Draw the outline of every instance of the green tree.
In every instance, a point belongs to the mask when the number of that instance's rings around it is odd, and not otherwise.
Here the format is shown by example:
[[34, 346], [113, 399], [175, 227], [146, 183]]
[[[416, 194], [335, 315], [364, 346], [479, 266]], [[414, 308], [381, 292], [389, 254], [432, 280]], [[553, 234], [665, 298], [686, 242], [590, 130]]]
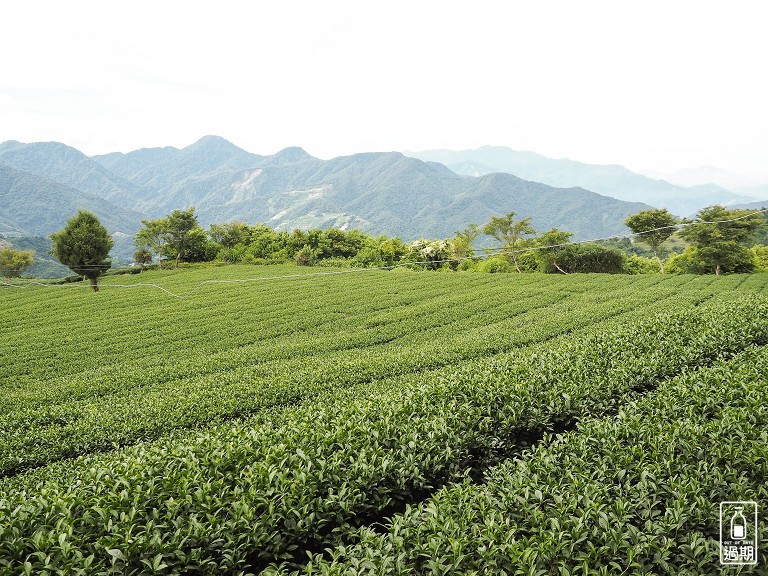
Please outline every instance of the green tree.
[[174, 210], [170, 215], [165, 218], [165, 229], [163, 233], [165, 240], [165, 244], [170, 254], [174, 255], [176, 268], [192, 245], [200, 242], [201, 236], [199, 231], [203, 232], [201, 237], [205, 237], [205, 233], [201, 230], [196, 216], [194, 206], [186, 210]]
[[674, 234], [677, 222], [673, 215], [666, 209], [653, 209], [639, 212], [628, 217], [624, 222], [632, 232], [639, 235], [638, 239], [646, 244], [650, 247], [659, 263], [661, 273], [664, 274], [664, 264], [661, 255], [661, 245]]
[[287, 242], [290, 236], [288, 232], [278, 233], [269, 227], [264, 225], [256, 225], [250, 228], [250, 238], [248, 248], [248, 252], [253, 259], [287, 259], [288, 255], [288, 246]]
[[140, 248], [140, 249], [133, 253], [134, 262], [140, 265], [143, 271], [144, 266], [152, 262], [152, 253], [148, 250], [144, 248]]
[[688, 245], [682, 253], [671, 255], [667, 263], [666, 269], [672, 273], [695, 274], [705, 274], [711, 270], [706, 262], [700, 256], [697, 246], [693, 245]]
[[26, 251], [18, 250], [11, 248], [4, 248], [0, 250], [0, 274], [6, 277], [13, 278], [19, 277], [33, 264], [35, 252], [32, 250]]
[[696, 259], [703, 265], [704, 271], [718, 275], [725, 272], [748, 272], [754, 269], [754, 259], [746, 244], [765, 223], [762, 215], [749, 210], [728, 210], [720, 206], [716, 205], [701, 209], [693, 223], [680, 230], [680, 236], [691, 243], [695, 249]]
[[764, 220], [764, 225], [756, 231], [754, 240], [756, 245], [763, 246], [768, 246], [768, 209], [764, 206], [759, 210], [762, 210], [762, 216]]
[[325, 248], [327, 256], [338, 258], [350, 258], [359, 253], [369, 239], [365, 234], [355, 229], [350, 230], [346, 232], [337, 228], [328, 228], [323, 233], [323, 239], [321, 243]]
[[378, 243], [378, 248], [386, 265], [391, 266], [398, 262], [402, 261], [408, 253], [409, 248], [399, 237], [389, 238], [383, 235], [376, 238], [376, 242]]
[[573, 234], [556, 228], [553, 228], [536, 239], [536, 248], [534, 252], [538, 270], [542, 272], [549, 273], [559, 272], [565, 274], [569, 273], [562, 267], [563, 258], [568, 258], [570, 242]]
[[186, 210], [175, 210], [165, 218], [141, 221], [143, 226], [135, 236], [136, 247], [148, 249], [159, 255], [174, 259], [177, 268], [180, 261], [190, 256], [194, 260], [203, 260], [208, 258], [207, 234], [200, 226], [194, 212], [196, 208], [192, 207]]
[[306, 232], [298, 228], [293, 230], [287, 240], [287, 248], [290, 255], [294, 257], [300, 251], [309, 244], [309, 239]]
[[93, 290], [98, 292], [98, 278], [112, 266], [107, 256], [113, 245], [113, 241], [107, 230], [92, 213], [82, 210], [69, 220], [63, 229], [50, 235], [53, 242], [51, 253], [63, 264], [69, 268], [75, 273], [89, 279]]
[[247, 224], [237, 221], [221, 224], [210, 224], [210, 236], [213, 241], [219, 244], [224, 248], [233, 248], [239, 244], [247, 244], [250, 238], [251, 229]]
[[155, 220], [142, 220], [142, 227], [135, 236], [134, 241], [137, 248], [156, 254], [158, 257], [158, 266], [162, 269], [162, 258], [165, 254], [165, 243], [166, 239], [164, 234], [166, 226], [166, 219], [157, 219]]
[[530, 223], [530, 218], [525, 218], [515, 222], [515, 212], [510, 212], [506, 216], [500, 217], [492, 217], [490, 221], [482, 228], [482, 233], [493, 237], [502, 244], [502, 248], [510, 253], [512, 259], [517, 272], [522, 271], [518, 263], [517, 253], [519, 252], [519, 243], [523, 236], [536, 233]]
[[[463, 230], [456, 232], [454, 238], [450, 241], [451, 249], [451, 257], [454, 259], [468, 259], [475, 256], [474, 243], [480, 232], [478, 225], [474, 224], [469, 224], [469, 226]], [[458, 267], [459, 263], [458, 261], [451, 264], [454, 269]]]
[[386, 265], [381, 251], [378, 247], [370, 245], [366, 245], [356, 254], [352, 260], [354, 267], [382, 267]]
[[183, 256], [184, 261], [189, 262], [203, 262], [215, 260], [219, 247], [217, 243], [210, 241], [204, 229], [198, 226], [190, 230], [187, 234]]
[[761, 271], [768, 272], [768, 246], [756, 245], [751, 249], [756, 267]]
[[313, 248], [307, 244], [302, 247], [295, 255], [296, 264], [299, 266], [312, 266], [316, 264], [318, 259], [318, 255], [317, 250]]

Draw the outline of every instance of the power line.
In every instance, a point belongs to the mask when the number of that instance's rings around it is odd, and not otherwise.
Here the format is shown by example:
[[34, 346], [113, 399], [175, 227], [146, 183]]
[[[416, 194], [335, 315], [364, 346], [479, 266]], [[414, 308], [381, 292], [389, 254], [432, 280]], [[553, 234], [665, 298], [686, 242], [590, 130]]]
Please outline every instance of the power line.
[[[193, 286], [191, 290], [184, 294], [177, 294], [161, 286], [150, 283], [118, 284], [108, 283], [100, 283], [99, 287], [129, 288], [146, 287], [155, 288], [175, 298], [184, 299], [191, 297], [194, 293], [202, 287], [209, 284], [231, 284], [281, 280], [286, 280], [377, 271], [385, 271], [403, 267], [461, 262], [468, 260], [482, 260], [495, 256], [545, 250], [602, 241], [629, 238], [672, 228], [677, 229], [688, 226], [707, 224], [722, 224], [745, 219], [755, 215], [768, 213], [768, 208], [755, 211], [735, 218], [717, 221], [696, 221], [673, 224], [641, 232], [616, 235], [593, 239], [540, 246], [534, 246], [511, 250], [502, 248], [489, 249], [484, 256], [467, 256], [447, 259], [407, 262], [377, 267], [355, 268], [345, 270], [269, 276], [240, 279], [226, 279], [202, 281]], [[21, 288], [27, 288], [33, 286], [39, 286], [47, 288], [75, 288], [88, 289], [92, 287], [88, 284], [53, 284], [31, 281], [21, 285], [4, 282], [0, 282], [0, 287]], [[105, 269], [95, 265], [94, 268]]]

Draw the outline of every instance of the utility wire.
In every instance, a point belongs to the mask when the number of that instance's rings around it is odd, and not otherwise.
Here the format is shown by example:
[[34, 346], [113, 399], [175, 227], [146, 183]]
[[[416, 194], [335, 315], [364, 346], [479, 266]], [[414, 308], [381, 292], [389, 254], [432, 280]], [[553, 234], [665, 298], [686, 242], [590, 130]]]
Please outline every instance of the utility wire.
[[[768, 208], [756, 210], [752, 212], [735, 218], [717, 221], [699, 221], [683, 222], [635, 233], [623, 234], [553, 245], [520, 248], [514, 250], [515, 253], [525, 252], [561, 247], [568, 245], [576, 245], [618, 239], [624, 239], [673, 228], [677, 229], [688, 226], [698, 225], [719, 224], [728, 223], [749, 218], [757, 214], [764, 214], [768, 213]], [[480, 247], [475, 250], [492, 255], [509, 254], [513, 252], [507, 251], [502, 247]], [[106, 270], [111, 269], [107, 266], [103, 265], [85, 265], [78, 268], [85, 270]], [[391, 266], [376, 268], [365, 268], [360, 270], [389, 269], [393, 267]], [[439, 261], [434, 261], [416, 262], [410, 262], [406, 264], [421, 264]], [[458, 259], [452, 259], [438, 262], [452, 262]], [[463, 259], [479, 258], [478, 257], [467, 257]]]
[[[445, 259], [407, 262], [377, 267], [355, 268], [343, 270], [246, 278], [247, 279], [230, 279], [208, 280], [197, 283], [191, 290], [184, 294], [177, 294], [161, 286], [150, 283], [119, 284], [103, 282], [98, 287], [129, 288], [146, 287], [155, 288], [175, 298], [185, 299], [190, 297], [203, 286], [211, 284], [228, 284], [297, 279], [358, 273], [363, 272], [392, 270], [397, 268], [422, 265], [430, 265], [460, 262], [468, 260], [482, 260], [495, 256], [511, 254], [516, 254], [610, 240], [630, 238], [672, 228], [677, 229], [687, 226], [721, 224], [742, 220], [758, 214], [768, 214], [768, 208], [755, 211], [735, 218], [717, 221], [696, 221], [679, 223], [641, 232], [616, 235], [586, 240], [539, 246], [534, 246], [511, 250], [503, 248], [496, 248], [487, 250], [485, 256], [468, 256]], [[92, 287], [88, 284], [54, 284], [32, 281], [21, 284], [14, 284], [6, 282], [0, 282], [0, 287], [19, 288], [28, 288], [34, 286], [39, 286], [47, 288], [75, 288], [88, 289]], [[104, 267], [94, 266], [96, 268], [104, 269]]]

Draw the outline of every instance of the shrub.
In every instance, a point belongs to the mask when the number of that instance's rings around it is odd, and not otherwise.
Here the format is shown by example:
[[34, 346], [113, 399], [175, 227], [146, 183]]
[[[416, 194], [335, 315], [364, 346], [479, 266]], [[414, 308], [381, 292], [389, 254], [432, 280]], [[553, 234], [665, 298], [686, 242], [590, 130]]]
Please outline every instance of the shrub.
[[653, 259], [636, 255], [631, 255], [627, 257], [625, 265], [625, 271], [629, 274], [653, 274], [660, 273], [661, 269], [659, 262]]
[[317, 263], [318, 257], [317, 251], [306, 245], [297, 252], [295, 257], [297, 265], [302, 266], [311, 266]]
[[479, 272], [486, 273], [507, 273], [512, 271], [513, 269], [512, 265], [505, 259], [498, 257], [493, 257], [480, 262], [477, 268]]

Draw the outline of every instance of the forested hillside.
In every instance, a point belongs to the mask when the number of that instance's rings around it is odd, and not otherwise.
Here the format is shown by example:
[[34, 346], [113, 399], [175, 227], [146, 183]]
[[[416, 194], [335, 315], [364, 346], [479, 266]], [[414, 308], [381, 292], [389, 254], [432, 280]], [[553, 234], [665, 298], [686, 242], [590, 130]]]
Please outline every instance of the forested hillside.
[[625, 232], [624, 218], [648, 206], [635, 202], [624, 202], [579, 188], [557, 188], [506, 174], [492, 174], [479, 177], [460, 176], [442, 165], [409, 158], [397, 152], [356, 154], [327, 160], [314, 158], [300, 148], [288, 148], [273, 155], [261, 156], [247, 152], [222, 138], [209, 135], [182, 149], [166, 147], [88, 157], [73, 148], [55, 142], [28, 144], [10, 141], [0, 145], [0, 160], [20, 183], [3, 183], [0, 191], [7, 200], [1, 217], [2, 232], [48, 235], [79, 208], [89, 209], [100, 217], [110, 232], [135, 232], [142, 218], [153, 218], [194, 205], [203, 225], [234, 220], [267, 224], [281, 230], [339, 227], [345, 229], [358, 228], [370, 234], [385, 234], [411, 240], [424, 237], [445, 238], [470, 224], [513, 211], [530, 218], [537, 229], [557, 227], [569, 230], [581, 239]]

